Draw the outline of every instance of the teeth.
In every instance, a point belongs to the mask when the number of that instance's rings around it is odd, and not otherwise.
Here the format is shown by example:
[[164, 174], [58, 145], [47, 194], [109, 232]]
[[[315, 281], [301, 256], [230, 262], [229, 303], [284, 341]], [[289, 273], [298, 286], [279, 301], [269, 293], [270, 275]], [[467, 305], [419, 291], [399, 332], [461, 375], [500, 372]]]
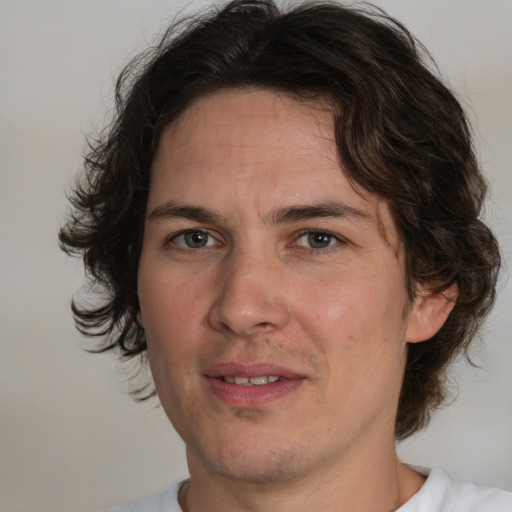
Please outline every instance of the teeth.
[[223, 378], [226, 382], [233, 383], [238, 385], [245, 386], [262, 385], [270, 383], [275, 382], [280, 378], [276, 376], [259, 376], [247, 378], [248, 377], [227, 377], [227, 376]]
[[268, 384], [268, 379], [266, 376], [263, 376], [259, 377], [251, 377], [250, 380], [251, 384], [256, 385]]

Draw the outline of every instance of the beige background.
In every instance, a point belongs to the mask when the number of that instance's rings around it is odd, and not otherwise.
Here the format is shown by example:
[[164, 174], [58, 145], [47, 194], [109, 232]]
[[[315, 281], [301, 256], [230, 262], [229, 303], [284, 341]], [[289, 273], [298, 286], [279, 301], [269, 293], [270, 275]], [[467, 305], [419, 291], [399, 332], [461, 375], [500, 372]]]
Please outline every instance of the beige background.
[[[166, 21], [184, 2], [160, 0], [4, 0], [0, 2], [1, 113], [0, 230], [1, 241], [0, 282], [1, 295], [0, 396], [0, 512], [90, 511], [146, 495], [165, 487], [186, 473], [183, 448], [160, 409], [151, 404], [134, 404], [126, 394], [124, 378], [110, 356], [91, 356], [80, 350], [85, 342], [74, 330], [68, 308], [71, 295], [82, 281], [81, 262], [68, 259], [57, 250], [57, 233], [66, 205], [64, 191], [80, 164], [85, 134], [100, 126], [111, 103], [112, 82], [124, 62], [166, 25]], [[426, 44], [474, 119], [480, 158], [493, 185], [487, 216], [500, 238], [506, 263], [512, 264], [512, 122], [512, 0], [382, 0], [377, 3], [404, 22]], [[512, 490], [512, 289], [503, 273], [499, 301], [474, 358], [483, 366], [479, 371], [460, 364], [455, 371], [460, 381], [458, 401], [438, 415], [427, 431], [399, 447], [408, 462], [446, 467], [453, 476]], [[191, 11], [202, 4], [196, 0]]]

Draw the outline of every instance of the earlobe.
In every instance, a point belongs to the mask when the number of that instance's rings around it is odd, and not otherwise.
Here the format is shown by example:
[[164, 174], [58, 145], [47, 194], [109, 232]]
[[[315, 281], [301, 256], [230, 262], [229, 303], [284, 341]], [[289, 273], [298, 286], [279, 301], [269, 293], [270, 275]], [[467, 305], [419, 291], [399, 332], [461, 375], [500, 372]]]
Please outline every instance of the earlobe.
[[406, 333], [406, 341], [410, 343], [415, 343], [427, 340], [434, 336], [444, 324], [455, 305], [458, 293], [458, 288], [455, 283], [449, 287], [441, 291], [433, 291], [423, 288], [419, 290], [413, 304]]

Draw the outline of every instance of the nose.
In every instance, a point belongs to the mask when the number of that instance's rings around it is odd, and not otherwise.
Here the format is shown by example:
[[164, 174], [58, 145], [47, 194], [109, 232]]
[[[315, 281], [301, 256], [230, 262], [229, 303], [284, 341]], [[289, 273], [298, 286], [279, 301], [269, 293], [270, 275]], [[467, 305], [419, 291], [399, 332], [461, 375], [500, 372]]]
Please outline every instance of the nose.
[[289, 320], [290, 313], [286, 298], [286, 288], [283, 269], [275, 262], [265, 261], [265, 258], [239, 254], [230, 256], [219, 272], [217, 287], [218, 292], [215, 300], [209, 312], [209, 323], [216, 330], [243, 337], [279, 330], [285, 327]]

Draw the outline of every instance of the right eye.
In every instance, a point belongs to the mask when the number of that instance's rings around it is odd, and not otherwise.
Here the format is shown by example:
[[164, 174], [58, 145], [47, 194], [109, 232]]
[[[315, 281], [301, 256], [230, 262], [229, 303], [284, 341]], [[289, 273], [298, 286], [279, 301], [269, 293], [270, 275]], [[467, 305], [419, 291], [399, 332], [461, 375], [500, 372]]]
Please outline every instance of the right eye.
[[218, 243], [207, 231], [195, 229], [185, 231], [173, 236], [170, 240], [174, 245], [184, 249], [198, 249], [218, 245]]

